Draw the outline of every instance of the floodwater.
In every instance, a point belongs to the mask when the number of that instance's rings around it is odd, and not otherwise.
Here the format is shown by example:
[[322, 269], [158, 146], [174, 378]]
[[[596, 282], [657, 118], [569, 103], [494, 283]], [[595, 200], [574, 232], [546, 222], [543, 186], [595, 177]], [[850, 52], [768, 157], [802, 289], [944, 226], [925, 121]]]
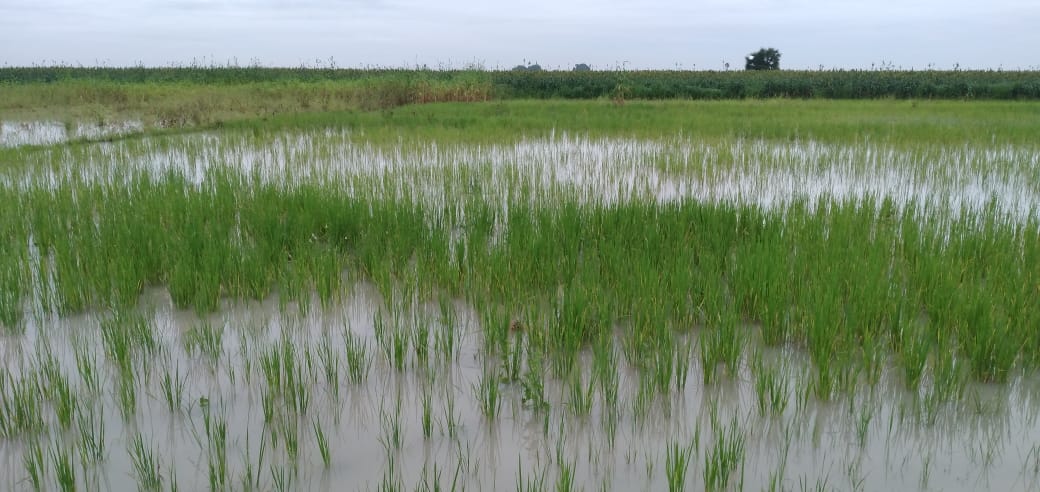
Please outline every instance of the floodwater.
[[[885, 370], [876, 386], [863, 385], [822, 402], [809, 393], [812, 367], [799, 349], [761, 347], [753, 334], [738, 370], [706, 385], [699, 365], [697, 333], [683, 334], [691, 352], [685, 386], [647, 397], [643, 375], [618, 355], [618, 407], [612, 408], [596, 383], [589, 412], [577, 412], [570, 380], [542, 374], [547, 408], [525, 404], [525, 385], [501, 377], [501, 361], [486, 358], [478, 308], [460, 300], [442, 302], [380, 292], [372, 284], [351, 282], [341, 301], [328, 307], [281, 302], [277, 295], [260, 302], [226, 302], [218, 312], [204, 316], [176, 309], [163, 288], [145, 291], [139, 309], [159, 347], [135, 361], [132, 406], [100, 334], [108, 313], [91, 313], [62, 318], [28, 307], [23, 327], [0, 334], [0, 397], [11, 402], [17, 385], [53, 359], [77, 395], [78, 422], [63, 431], [45, 403], [46, 433], [0, 437], [0, 490], [31, 490], [26, 456], [37, 445], [44, 453], [44, 489], [57, 489], [52, 451], [72, 449], [77, 484], [92, 491], [136, 489], [139, 477], [130, 450], [136, 435], [154, 452], [165, 487], [174, 479], [183, 491], [209, 488], [216, 447], [205, 422], [226, 423], [226, 482], [238, 490], [245, 480], [261, 490], [354, 490], [395, 486], [411, 490], [436, 481], [443, 489], [504, 490], [554, 488], [569, 479], [585, 490], [665, 490], [670, 448], [689, 449], [686, 488], [705, 489], [719, 445], [735, 442], [734, 460], [724, 473], [729, 488], [879, 490], [1040, 490], [1040, 377], [1021, 374], [1005, 385], [970, 384], [958, 401], [928, 401], [927, 377], [920, 394], [907, 393], [894, 370]], [[1040, 151], [1035, 148], [897, 148], [876, 144], [839, 145], [807, 142], [600, 139], [565, 134], [492, 145], [417, 143], [374, 145], [346, 130], [274, 135], [197, 134], [27, 149], [24, 165], [0, 170], [0, 187], [53, 188], [84, 183], [116, 184], [177, 171], [199, 186], [219, 172], [270, 183], [321, 182], [377, 198], [410, 197], [435, 209], [465, 193], [481, 193], [490, 202], [508, 206], [508, 190], [531, 189], [531, 200], [575, 199], [594, 204], [634, 200], [747, 203], [778, 210], [795, 201], [891, 199], [895, 205], [954, 216], [965, 211], [991, 210], [1014, 222], [1040, 219]], [[283, 422], [286, 402], [279, 396], [270, 422], [264, 412], [272, 390], [264, 369], [275, 354], [292, 354], [295, 379], [307, 404]], [[63, 124], [4, 124], [0, 145], [46, 144], [73, 137]], [[786, 381], [778, 416], [759, 411], [754, 353]], [[359, 384], [348, 378], [348, 341], [356, 338], [367, 348], [369, 373]], [[501, 407], [494, 418], [481, 412], [481, 385], [490, 381], [501, 390]], [[384, 327], [408, 335], [403, 368], [396, 368]], [[105, 457], [96, 465], [75, 453], [84, 448], [84, 433], [105, 443]], [[215, 357], [196, 348], [200, 326], [221, 331]], [[76, 356], [100, 367], [100, 395], [92, 395]], [[593, 354], [584, 353], [579, 364], [581, 382], [591, 381]], [[413, 340], [428, 327], [430, 346], [424, 363]], [[167, 405], [164, 378], [180, 389], [172, 411]], [[330, 461], [326, 467], [319, 451], [318, 434], [328, 437]], [[424, 407], [430, 409], [430, 435], [423, 436]], [[456, 340], [450, 349], [433, 340]]]
[[[387, 300], [369, 283], [354, 284], [335, 307], [282, 305], [275, 296], [262, 302], [226, 302], [220, 312], [203, 317], [173, 308], [167, 292], [153, 288], [142, 296], [140, 311], [158, 336], [159, 350], [139, 367], [136, 410], [125, 418], [120, 409], [115, 371], [98, 336], [100, 314], [28, 321], [23, 334], [0, 337], [0, 355], [12, 382], [31, 370], [44, 352], [52, 354], [75, 388], [83, 389], [74, 354], [95, 356], [101, 370], [101, 397], [80, 399], [79, 411], [95, 416], [90, 429], [102, 428], [108, 458], [98, 465], [76, 466], [78, 482], [88, 489], [131, 490], [137, 482], [128, 447], [138, 433], [156, 452], [167, 486], [172, 472], [182, 491], [208, 488], [210, 440], [206, 436], [204, 415], [227, 422], [227, 477], [236, 489], [246, 475], [264, 491], [281, 487], [286, 476], [295, 490], [370, 490], [388, 482], [412, 490], [425, 482], [476, 490], [515, 490], [519, 481], [544, 480], [544, 488], [553, 488], [565, 468], [573, 473], [574, 483], [587, 490], [661, 490], [667, 487], [665, 470], [669, 445], [693, 446], [685, 483], [690, 491], [705, 488], [706, 464], [720, 435], [735, 437], [745, 445], [729, 476], [729, 488], [768, 489], [772, 481], [783, 489], [902, 490], [1036, 490], [1040, 485], [1040, 380], [1022, 376], [1008, 386], [970, 385], [962, 402], [941, 404], [932, 412], [921, 411], [920, 399], [907, 393], [892, 375], [827, 403], [803, 396], [809, 364], [798, 350], [761, 348], [752, 340], [738, 373], [704, 385], [694, 343], [685, 389], [641, 400], [639, 372], [618, 358], [619, 402], [616, 413], [607, 410], [601, 390], [596, 388], [588, 415], [573, 413], [568, 382], [544, 375], [547, 410], [524, 405], [519, 384], [501, 381], [501, 409], [495, 418], [481, 414], [477, 393], [486, 362], [494, 370], [496, 362], [484, 360], [479, 313], [461, 300], [444, 304]], [[310, 401], [298, 422], [299, 458], [290, 460], [284, 440], [266, 429], [261, 401], [267, 386], [258, 362], [287, 341], [297, 355]], [[424, 322], [431, 330], [430, 361], [423, 365], [410, 345], [403, 369], [394, 368], [376, 336], [378, 319], [411, 333]], [[790, 383], [782, 415], [760, 414], [749, 354], [756, 351]], [[29, 490], [22, 456], [33, 437], [0, 440], [0, 489]], [[354, 385], [347, 376], [344, 332], [359, 336], [371, 354], [370, 371], [364, 383]], [[187, 333], [204, 322], [223, 329], [218, 360], [188, 350]], [[159, 383], [166, 373], [183, 382], [183, 395], [174, 412], [168, 409]], [[81, 437], [73, 430], [42, 439], [45, 454], [53, 446], [78, 447]], [[432, 339], [450, 329], [458, 342], [448, 361], [435, 352]], [[327, 379], [320, 346], [327, 341], [340, 367]], [[315, 424], [329, 440], [330, 464], [324, 466], [316, 443]], [[431, 435], [425, 438], [421, 426], [425, 394], [432, 409]], [[591, 355], [583, 355], [580, 377], [589, 380]], [[395, 421], [399, 429], [400, 446], [391, 444]]]
[[90, 139], [111, 136], [119, 136], [142, 131], [144, 127], [141, 121], [130, 121], [91, 123], [65, 123], [53, 121], [28, 121], [24, 122], [6, 121], [0, 121], [0, 148], [30, 145], [51, 145], [77, 139]]
[[350, 192], [363, 192], [372, 196], [408, 197], [440, 208], [446, 200], [482, 189], [489, 201], [505, 200], [508, 190], [532, 189], [535, 197], [551, 200], [562, 195], [592, 203], [643, 200], [752, 204], [768, 209], [783, 209], [797, 200], [813, 207], [824, 199], [890, 201], [898, 210], [911, 205], [920, 213], [937, 213], [954, 219], [965, 212], [985, 210], [1019, 223], [1040, 217], [1040, 148], [999, 146], [990, 148], [925, 146], [918, 148], [899, 148], [874, 143], [832, 144], [810, 141], [781, 142], [737, 139], [723, 142], [703, 142], [691, 139], [651, 140], [588, 137], [564, 134], [522, 139], [512, 144], [441, 144], [425, 141], [376, 146], [345, 129], [267, 135], [201, 134], [136, 139], [98, 144], [74, 151], [59, 146], [26, 156], [29, 167], [0, 175], [0, 186], [51, 187], [81, 181], [115, 183], [137, 178], [140, 171], [157, 178], [174, 171], [201, 185], [215, 173], [227, 172], [273, 184], [312, 181], [333, 183]]

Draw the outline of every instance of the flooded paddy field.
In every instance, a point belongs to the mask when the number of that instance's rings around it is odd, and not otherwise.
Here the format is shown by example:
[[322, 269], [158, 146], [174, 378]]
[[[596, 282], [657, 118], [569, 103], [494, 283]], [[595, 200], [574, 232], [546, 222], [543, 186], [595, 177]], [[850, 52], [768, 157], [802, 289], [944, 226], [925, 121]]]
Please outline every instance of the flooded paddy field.
[[1040, 208], [1040, 147], [1019, 141], [963, 142], [762, 138], [744, 135], [705, 139], [678, 131], [653, 138], [556, 129], [492, 141], [439, 140], [414, 129], [396, 139], [374, 138], [363, 128], [212, 130], [4, 150], [0, 191], [0, 477], [6, 490], [664, 490], [1031, 490], [1040, 486], [1040, 331]]

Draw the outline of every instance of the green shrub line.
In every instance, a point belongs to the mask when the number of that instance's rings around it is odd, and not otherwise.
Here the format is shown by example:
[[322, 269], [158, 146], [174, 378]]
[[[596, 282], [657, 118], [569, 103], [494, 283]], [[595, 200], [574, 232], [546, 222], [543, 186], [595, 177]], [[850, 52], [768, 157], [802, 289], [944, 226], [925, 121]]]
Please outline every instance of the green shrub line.
[[188, 67], [172, 68], [0, 67], [0, 85], [72, 83], [127, 85], [199, 84], [219, 86], [266, 83], [282, 85], [303, 84], [347, 85], [373, 81], [384, 84], [476, 85], [487, 88], [494, 98], [549, 98], [592, 99], [596, 98], [683, 99], [804, 98], [853, 99], [895, 98], [936, 99], [1040, 99], [1040, 74], [1032, 71], [974, 70], [936, 71], [853, 70], [699, 71], [652, 70], [644, 71], [535, 71], [505, 70], [492, 71], [456, 70], [275, 68], [210, 68]]

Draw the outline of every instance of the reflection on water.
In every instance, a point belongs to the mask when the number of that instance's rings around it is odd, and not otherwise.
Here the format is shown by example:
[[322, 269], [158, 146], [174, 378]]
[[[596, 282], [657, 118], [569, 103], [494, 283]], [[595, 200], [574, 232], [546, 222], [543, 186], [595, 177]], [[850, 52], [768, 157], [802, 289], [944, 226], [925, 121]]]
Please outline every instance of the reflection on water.
[[160, 177], [173, 170], [199, 185], [214, 173], [228, 172], [267, 182], [320, 181], [371, 195], [415, 199], [438, 207], [462, 194], [483, 193], [488, 201], [505, 201], [510, 194], [524, 189], [537, 199], [553, 200], [563, 196], [596, 203], [633, 200], [724, 202], [782, 209], [794, 201], [804, 201], [812, 208], [820, 199], [892, 201], [897, 211], [910, 204], [923, 213], [940, 213], [954, 218], [966, 211], [988, 210], [1020, 223], [1040, 216], [1040, 149], [1007, 146], [990, 148], [930, 146], [899, 148], [876, 144], [837, 145], [808, 141], [784, 142], [735, 140], [719, 142], [703, 142], [684, 138], [668, 140], [598, 139], [566, 135], [521, 140], [512, 144], [442, 144], [427, 142], [375, 145], [344, 129], [318, 132], [263, 135], [205, 134], [127, 140], [72, 149], [57, 146], [25, 156], [30, 167], [0, 175], [0, 182], [8, 186], [48, 187], [85, 181], [119, 183], [138, 178], [137, 171]]
[[[109, 458], [78, 479], [88, 488], [133, 489], [137, 477], [128, 448], [137, 432], [157, 451], [163, 474], [174, 473], [181, 489], [195, 490], [208, 488], [212, 440], [207, 438], [205, 419], [227, 420], [227, 474], [236, 485], [248, 474], [265, 491], [279, 486], [275, 476], [294, 469], [292, 489], [325, 490], [372, 488], [389, 481], [411, 489], [436, 477], [444, 488], [453, 483], [480, 490], [514, 490], [518, 480], [543, 480], [550, 489], [566, 468], [587, 488], [615, 490], [664, 490], [669, 445], [693, 446], [686, 483], [691, 490], [702, 489], [719, 439], [724, 435], [744, 444], [729, 481], [751, 491], [770, 487], [881, 490], [1033, 490], [1039, 485], [1040, 385], [1034, 378], [1021, 378], [1009, 386], [969, 386], [965, 400], [922, 410], [922, 399], [906, 393], [893, 375], [825, 403], [804, 396], [809, 379], [807, 358], [795, 349], [769, 349], [752, 342], [737, 373], [704, 386], [696, 357], [696, 334], [692, 334], [691, 363], [685, 387], [644, 400], [640, 371], [618, 360], [619, 405], [611, 411], [600, 388], [594, 390], [588, 415], [574, 415], [570, 380], [544, 375], [547, 409], [525, 405], [523, 384], [501, 380], [501, 411], [491, 420], [479, 412], [479, 385], [486, 366], [494, 379], [500, 376], [497, 360], [484, 360], [478, 311], [460, 300], [440, 305], [388, 300], [369, 284], [357, 284], [336, 307], [323, 308], [315, 301], [304, 313], [273, 298], [262, 302], [227, 303], [220, 312], [202, 318], [173, 308], [167, 292], [153, 288], [142, 297], [141, 311], [159, 341], [156, 355], [137, 365], [136, 408], [127, 418], [122, 415], [117, 371], [98, 331], [105, 314], [30, 321], [23, 335], [0, 339], [6, 392], [51, 355], [78, 392], [86, 386], [77, 357], [98, 360], [102, 390], [99, 397], [81, 396], [79, 411], [95, 417], [91, 429], [102, 427]], [[289, 457], [285, 431], [266, 417], [263, 400], [272, 387], [267, 370], [272, 354], [289, 350], [309, 399], [300, 417], [289, 417], [298, 426], [299, 456], [295, 465]], [[396, 369], [380, 341], [380, 322], [404, 331], [414, 340], [420, 326], [429, 328], [429, 359], [422, 364], [415, 342], [408, 346], [402, 370]], [[789, 383], [782, 414], [762, 415], [757, 405], [755, 364], [771, 368]], [[32, 437], [0, 444], [0, 476], [5, 490], [27, 488], [22, 456]], [[352, 384], [347, 374], [347, 337], [362, 339], [371, 357], [370, 372], [362, 384]], [[193, 346], [192, 332], [202, 326], [223, 328], [215, 360]], [[168, 377], [184, 385], [174, 412], [168, 409], [161, 380]], [[50, 439], [73, 450], [82, 445], [78, 432], [56, 433]], [[437, 350], [437, 339], [450, 331], [458, 340], [447, 360]], [[317, 443], [316, 424], [330, 442], [330, 466], [325, 469]], [[592, 354], [583, 354], [579, 377], [590, 382]], [[423, 437], [423, 404], [431, 407], [431, 436]], [[395, 428], [400, 432], [400, 446], [387, 444]], [[756, 351], [763, 362], [749, 362]]]
[[49, 145], [61, 143], [69, 140], [98, 138], [108, 136], [117, 136], [144, 130], [141, 121], [126, 121], [111, 123], [65, 123], [50, 121], [36, 121], [22, 122], [0, 121], [0, 147], [15, 147], [29, 145]]

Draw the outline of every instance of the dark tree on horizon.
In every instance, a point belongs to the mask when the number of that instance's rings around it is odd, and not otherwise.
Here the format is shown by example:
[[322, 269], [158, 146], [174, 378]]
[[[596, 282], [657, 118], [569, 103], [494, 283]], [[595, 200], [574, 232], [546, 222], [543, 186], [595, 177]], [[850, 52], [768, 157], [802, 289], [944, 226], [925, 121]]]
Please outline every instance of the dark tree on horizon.
[[777, 50], [773, 48], [762, 48], [756, 52], [749, 54], [746, 58], [745, 70], [779, 70], [781, 53]]

